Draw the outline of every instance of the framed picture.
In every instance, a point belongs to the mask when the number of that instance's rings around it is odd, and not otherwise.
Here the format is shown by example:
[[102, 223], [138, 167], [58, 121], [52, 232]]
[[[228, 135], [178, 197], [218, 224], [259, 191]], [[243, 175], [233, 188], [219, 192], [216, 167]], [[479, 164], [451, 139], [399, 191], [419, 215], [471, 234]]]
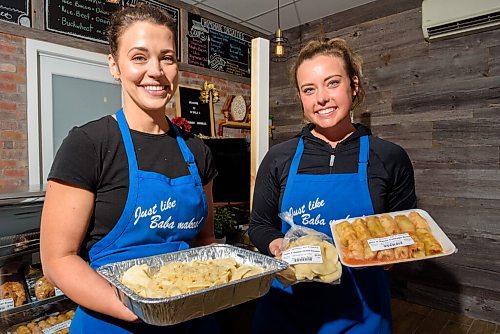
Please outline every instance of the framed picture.
[[200, 96], [201, 88], [179, 85], [176, 95], [176, 116], [185, 118], [192, 127], [191, 133], [196, 134], [201, 134], [210, 137], [214, 137], [215, 135], [213, 108], [209, 103], [202, 103], [200, 100]]

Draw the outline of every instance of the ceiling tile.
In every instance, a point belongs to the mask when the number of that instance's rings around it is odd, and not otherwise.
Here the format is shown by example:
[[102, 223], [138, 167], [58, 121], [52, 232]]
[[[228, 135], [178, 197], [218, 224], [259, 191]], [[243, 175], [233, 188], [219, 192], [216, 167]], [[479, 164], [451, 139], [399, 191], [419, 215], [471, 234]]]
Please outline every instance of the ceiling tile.
[[296, 12], [299, 18], [299, 25], [307, 23], [330, 15], [374, 1], [374, 0], [341, 1], [337, 1], [313, 0], [302, 0], [294, 3], [294, 7], [296, 8]]
[[[282, 30], [285, 30], [299, 25], [298, 16], [294, 5], [288, 5], [280, 8], [280, 26]], [[275, 9], [274, 11], [248, 21], [248, 22], [267, 30], [272, 33], [276, 30], [278, 26], [278, 21], [277, 12]]]
[[272, 1], [266, 0], [252, 0], [251, 4], [247, 1], [221, 0], [207, 0], [204, 4], [213, 8], [217, 9], [235, 17], [239, 17], [241, 20], [245, 20], [273, 9], [276, 7], [276, 3]]
[[226, 12], [207, 6], [203, 4], [197, 4], [196, 7], [204, 10], [224, 18], [237, 23], [240, 23], [241, 21], [239, 18], [228, 14]]

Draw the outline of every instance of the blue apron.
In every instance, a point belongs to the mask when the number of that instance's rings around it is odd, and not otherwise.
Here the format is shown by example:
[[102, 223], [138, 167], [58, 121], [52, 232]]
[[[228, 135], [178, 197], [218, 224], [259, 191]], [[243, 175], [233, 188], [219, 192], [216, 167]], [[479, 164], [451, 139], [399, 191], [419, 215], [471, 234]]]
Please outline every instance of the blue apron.
[[[130, 131], [122, 109], [115, 114], [124, 143], [129, 167], [129, 186], [127, 200], [122, 213], [114, 228], [91, 248], [89, 254], [91, 267], [95, 269], [105, 264], [137, 258], [172, 252], [189, 248], [189, 242], [195, 238], [201, 230], [208, 215], [208, 206], [203, 187], [193, 155], [180, 135], [178, 129], [172, 124], [180, 150], [189, 170], [189, 175], [171, 179], [159, 173], [139, 170]], [[90, 310], [79, 306], [70, 327], [70, 333], [197, 333], [208, 333], [217, 332], [214, 327], [216, 322], [209, 317], [199, 318], [179, 325], [164, 327], [151, 326], [143, 323], [129, 323]], [[213, 332], [204, 330], [203, 328], [214, 328]]]
[[[312, 282], [300, 283], [284, 289], [279, 281], [274, 280], [270, 292], [258, 301], [252, 331], [257, 334], [268, 333], [306, 334], [311, 333], [355, 333], [366, 334], [391, 332], [390, 290], [386, 275], [382, 267], [373, 267], [355, 270], [344, 266], [340, 284], [334, 285]], [[296, 174], [304, 148], [303, 139], [300, 138], [291, 166], [282, 202], [281, 211], [289, 211], [294, 217], [294, 222], [332, 236], [329, 224], [334, 219], [374, 214], [368, 186], [367, 167], [369, 152], [369, 141], [367, 136], [360, 137], [360, 150], [357, 174], [326, 174], [322, 175]], [[284, 234], [290, 227], [283, 222], [282, 229]]]

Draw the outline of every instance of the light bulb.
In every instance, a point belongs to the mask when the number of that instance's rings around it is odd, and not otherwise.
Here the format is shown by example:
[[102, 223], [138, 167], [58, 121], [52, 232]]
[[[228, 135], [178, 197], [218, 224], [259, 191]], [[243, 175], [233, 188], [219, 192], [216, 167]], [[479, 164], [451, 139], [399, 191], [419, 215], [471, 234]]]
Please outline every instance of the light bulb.
[[283, 44], [282, 43], [278, 43], [276, 44], [275, 55], [278, 57], [284, 57], [285, 53], [285, 49]]

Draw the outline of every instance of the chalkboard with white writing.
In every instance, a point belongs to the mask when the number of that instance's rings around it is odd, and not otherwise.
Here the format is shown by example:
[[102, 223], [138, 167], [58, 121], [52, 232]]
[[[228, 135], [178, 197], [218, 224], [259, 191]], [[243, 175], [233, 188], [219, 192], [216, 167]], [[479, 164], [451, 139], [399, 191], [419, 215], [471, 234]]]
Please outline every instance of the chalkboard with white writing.
[[27, 27], [31, 27], [30, 4], [30, 0], [0, 0], [0, 20], [18, 24]]
[[251, 44], [252, 36], [227, 26], [204, 18], [199, 15], [188, 13], [188, 64], [199, 66], [243, 77], [250, 77], [250, 68]]
[[45, 4], [46, 26], [47, 30], [89, 40], [99, 42], [106, 42], [106, 29], [109, 23], [111, 13], [119, 8], [120, 4], [109, 3], [104, 0], [46, 0]]
[[179, 86], [176, 96], [176, 103], [177, 115], [186, 119], [192, 127], [191, 133], [196, 134], [202, 134], [206, 136], [212, 136], [212, 125], [210, 109], [208, 103], [203, 104], [200, 100], [200, 95], [201, 89], [183, 86]]
[[[46, 26], [47, 30], [72, 36], [97, 42], [106, 43], [106, 29], [110, 22], [110, 17], [112, 13], [121, 7], [127, 5], [134, 5], [140, 3], [146, 3], [164, 10], [172, 16], [176, 23], [177, 33], [177, 40], [179, 40], [179, 9], [155, 0], [122, 0], [117, 4], [108, 2], [105, 0], [46, 0], [45, 4]], [[178, 57], [180, 54], [180, 50], [178, 50]]]

